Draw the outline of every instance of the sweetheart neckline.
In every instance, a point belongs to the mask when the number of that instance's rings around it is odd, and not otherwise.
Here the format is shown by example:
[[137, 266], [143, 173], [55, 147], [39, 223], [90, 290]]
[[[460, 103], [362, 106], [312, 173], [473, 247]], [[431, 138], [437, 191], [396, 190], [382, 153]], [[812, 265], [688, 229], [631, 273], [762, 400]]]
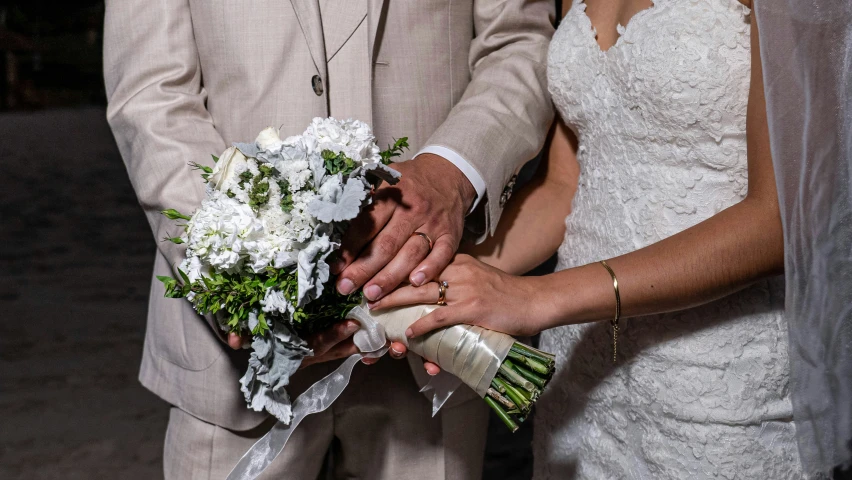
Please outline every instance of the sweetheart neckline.
[[629, 28], [638, 20], [646, 14], [654, 10], [658, 7], [659, 0], [651, 0], [652, 5], [636, 13], [627, 21], [626, 25], [616, 24], [616, 31], [618, 35], [617, 39], [610, 47], [605, 50], [603, 49], [597, 39], [598, 31], [592, 22], [586, 11], [587, 7], [585, 0], [577, 0], [572, 7], [572, 10], [580, 6], [579, 16], [583, 17], [588, 25], [588, 30], [591, 34], [589, 37], [595, 46], [600, 55], [605, 56], [611, 51], [619, 47]]

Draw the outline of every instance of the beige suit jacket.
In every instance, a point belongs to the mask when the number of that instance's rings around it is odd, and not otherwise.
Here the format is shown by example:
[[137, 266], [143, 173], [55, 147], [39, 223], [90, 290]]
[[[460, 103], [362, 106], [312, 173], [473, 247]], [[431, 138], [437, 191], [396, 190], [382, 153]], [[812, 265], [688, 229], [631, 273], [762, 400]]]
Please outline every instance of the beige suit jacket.
[[[168, 275], [184, 254], [180, 247], [160, 240], [180, 233], [177, 226], [157, 213], [167, 207], [191, 213], [204, 197], [203, 184], [187, 162], [213, 163], [211, 157], [237, 141], [251, 141], [265, 126], [280, 126], [284, 136], [302, 132], [314, 116], [354, 117], [371, 123], [381, 146], [407, 135], [414, 151], [429, 144], [447, 147], [463, 156], [487, 182], [486, 225], [493, 231], [502, 211], [501, 194], [515, 172], [541, 148], [553, 113], [546, 88], [545, 61], [554, 12], [551, 0], [162, 0], [107, 0], [104, 68], [109, 101], [108, 117], [136, 192], [158, 242], [155, 275]], [[163, 298], [163, 287], [155, 280], [152, 284], [145, 348], [140, 376], [142, 383], [167, 401], [211, 423], [238, 430], [256, 426], [266, 417], [247, 410], [236, 383], [245, 368], [245, 352], [229, 352], [216, 330], [192, 310], [187, 302]], [[308, 383], [329, 369], [322, 365], [313, 372], [300, 373], [297, 380]]]

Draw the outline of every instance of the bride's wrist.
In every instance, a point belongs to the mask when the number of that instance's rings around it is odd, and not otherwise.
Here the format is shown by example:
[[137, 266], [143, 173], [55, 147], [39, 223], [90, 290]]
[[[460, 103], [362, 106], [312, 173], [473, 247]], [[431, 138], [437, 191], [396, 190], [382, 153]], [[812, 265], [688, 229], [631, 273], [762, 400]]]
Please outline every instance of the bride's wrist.
[[550, 282], [552, 290], [550, 296], [553, 300], [554, 317], [548, 321], [555, 326], [584, 323], [596, 321], [608, 320], [615, 314], [615, 299], [611, 277], [605, 268], [598, 263], [567, 269], [548, 276], [554, 279]]
[[562, 325], [567, 324], [564, 320], [566, 316], [564, 297], [564, 292], [560, 287], [558, 279], [553, 275], [546, 275], [533, 277], [521, 277], [526, 281], [530, 300], [530, 314], [527, 320], [534, 324], [535, 330], [539, 332]]

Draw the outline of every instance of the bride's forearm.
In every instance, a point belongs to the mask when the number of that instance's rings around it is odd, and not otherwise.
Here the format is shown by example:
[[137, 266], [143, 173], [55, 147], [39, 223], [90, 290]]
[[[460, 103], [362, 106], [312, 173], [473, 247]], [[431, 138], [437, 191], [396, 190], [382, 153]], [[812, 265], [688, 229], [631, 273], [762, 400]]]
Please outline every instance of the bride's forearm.
[[[709, 302], [737, 291], [760, 279], [779, 274], [783, 271], [783, 241], [777, 203], [746, 200], [693, 227], [653, 245], [607, 261], [617, 276], [621, 300], [622, 317], [653, 314], [685, 309]], [[552, 301], [544, 327], [611, 319], [615, 311], [615, 297], [611, 276], [600, 263], [569, 269], [540, 279], [541, 287]]]
[[534, 178], [515, 195], [507, 205], [495, 235], [478, 245], [464, 245], [461, 251], [508, 273], [519, 275], [528, 272], [551, 257], [563, 240], [566, 216], [570, 213], [572, 200], [577, 188], [579, 169], [575, 155], [576, 140], [570, 130], [560, 121], [556, 122], [549, 138], [547, 154]]

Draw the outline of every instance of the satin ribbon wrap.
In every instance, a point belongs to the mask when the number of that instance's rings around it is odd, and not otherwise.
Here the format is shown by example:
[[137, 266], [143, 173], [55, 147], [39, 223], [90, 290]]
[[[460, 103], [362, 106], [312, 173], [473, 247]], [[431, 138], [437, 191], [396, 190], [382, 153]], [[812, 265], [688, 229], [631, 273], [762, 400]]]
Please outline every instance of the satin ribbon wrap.
[[[361, 329], [354, 335], [354, 342], [361, 352], [349, 357], [333, 372], [307, 389], [292, 404], [293, 417], [289, 425], [277, 422], [271, 430], [253, 445], [228, 475], [228, 480], [251, 480], [257, 478], [278, 456], [301, 421], [308, 415], [326, 410], [340, 396], [348, 384], [355, 364], [363, 358], [377, 358], [387, 353], [387, 340], [403, 342], [414, 353], [440, 366], [443, 370], [420, 391], [431, 397], [434, 416], [462, 382], [483, 397], [515, 340], [510, 336], [475, 326], [455, 325], [409, 340], [404, 333], [411, 324], [440, 307], [433, 305], [406, 307], [375, 314], [362, 305], [354, 308], [346, 317], [361, 322]], [[412, 364], [412, 368], [421, 368]]]
[[419, 305], [395, 309], [379, 313], [374, 313], [362, 307], [356, 307], [348, 316], [362, 322], [368, 318], [382, 325], [389, 340], [401, 342], [407, 346], [409, 351], [439, 365], [444, 373], [453, 375], [475, 391], [480, 397], [484, 398], [489, 387], [515, 340], [512, 336], [475, 326], [465, 325], [456, 325], [431, 332], [413, 339], [408, 339], [404, 333], [412, 323], [441, 307], [434, 305]]

